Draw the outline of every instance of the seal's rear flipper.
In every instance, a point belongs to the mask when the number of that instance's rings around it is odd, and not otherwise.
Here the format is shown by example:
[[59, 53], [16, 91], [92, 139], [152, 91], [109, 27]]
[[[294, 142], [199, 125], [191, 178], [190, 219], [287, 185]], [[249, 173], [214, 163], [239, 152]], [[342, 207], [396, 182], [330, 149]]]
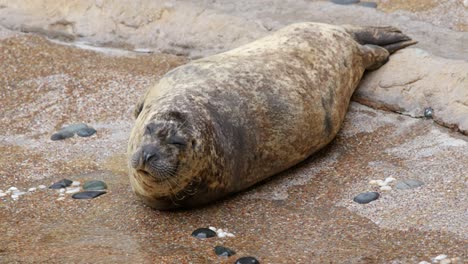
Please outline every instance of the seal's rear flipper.
[[389, 26], [385, 27], [360, 27], [348, 25], [343, 26], [348, 33], [352, 35], [357, 42], [362, 45], [371, 44], [380, 46], [386, 49], [390, 54], [400, 49], [416, 44], [418, 42], [413, 40], [398, 29], [394, 27]]

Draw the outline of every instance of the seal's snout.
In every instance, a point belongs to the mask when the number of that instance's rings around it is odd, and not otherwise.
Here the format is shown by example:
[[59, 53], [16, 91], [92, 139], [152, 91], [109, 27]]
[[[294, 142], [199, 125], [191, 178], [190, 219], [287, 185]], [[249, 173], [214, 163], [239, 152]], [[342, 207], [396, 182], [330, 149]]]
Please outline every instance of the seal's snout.
[[158, 159], [159, 155], [159, 151], [157, 147], [151, 144], [150, 144], [142, 147], [142, 154], [143, 162], [146, 163], [155, 158]]

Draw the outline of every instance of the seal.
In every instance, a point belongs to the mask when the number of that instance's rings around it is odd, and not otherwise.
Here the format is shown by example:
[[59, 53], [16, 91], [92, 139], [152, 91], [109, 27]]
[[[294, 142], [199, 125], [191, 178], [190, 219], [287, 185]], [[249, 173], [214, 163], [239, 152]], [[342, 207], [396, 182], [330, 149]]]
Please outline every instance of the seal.
[[128, 143], [129, 176], [133, 190], [148, 206], [162, 210], [197, 207], [245, 189], [302, 161], [326, 145], [336, 136], [345, 117], [350, 99], [365, 71], [377, 69], [387, 61], [390, 53], [416, 43], [397, 29], [390, 27], [359, 27], [347, 25], [339, 26], [315, 23], [300, 23], [288, 26], [266, 37], [230, 51], [190, 62], [169, 72], [147, 91], [136, 107], [136, 120]]

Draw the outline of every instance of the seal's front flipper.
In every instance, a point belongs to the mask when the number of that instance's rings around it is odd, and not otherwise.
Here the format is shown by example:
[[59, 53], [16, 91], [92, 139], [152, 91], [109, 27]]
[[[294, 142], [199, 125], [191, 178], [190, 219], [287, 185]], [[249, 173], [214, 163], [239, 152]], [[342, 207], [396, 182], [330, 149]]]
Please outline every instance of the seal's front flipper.
[[398, 29], [390, 26], [384, 27], [360, 27], [348, 25], [345, 25], [344, 28], [359, 44], [363, 45], [370, 44], [380, 46], [386, 49], [391, 54], [398, 50], [417, 43], [417, 41], [412, 40], [410, 37], [404, 34]]

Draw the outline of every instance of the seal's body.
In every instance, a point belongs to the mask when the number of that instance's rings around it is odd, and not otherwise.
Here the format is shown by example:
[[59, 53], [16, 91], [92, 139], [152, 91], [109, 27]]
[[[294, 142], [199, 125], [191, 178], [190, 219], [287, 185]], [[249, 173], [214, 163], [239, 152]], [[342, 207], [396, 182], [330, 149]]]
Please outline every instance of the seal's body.
[[396, 29], [392, 28], [337, 26], [313, 23], [302, 23], [288, 26], [269, 36], [231, 51], [194, 61], [170, 71], [153, 87], [149, 89], [136, 111], [137, 120], [131, 134], [128, 148], [131, 184], [136, 194], [151, 207], [164, 210], [173, 208], [198, 206], [247, 188], [260, 181], [295, 165], [329, 143], [338, 132], [347, 110], [350, 99], [366, 69], [375, 69], [387, 61], [390, 52], [415, 43]]

